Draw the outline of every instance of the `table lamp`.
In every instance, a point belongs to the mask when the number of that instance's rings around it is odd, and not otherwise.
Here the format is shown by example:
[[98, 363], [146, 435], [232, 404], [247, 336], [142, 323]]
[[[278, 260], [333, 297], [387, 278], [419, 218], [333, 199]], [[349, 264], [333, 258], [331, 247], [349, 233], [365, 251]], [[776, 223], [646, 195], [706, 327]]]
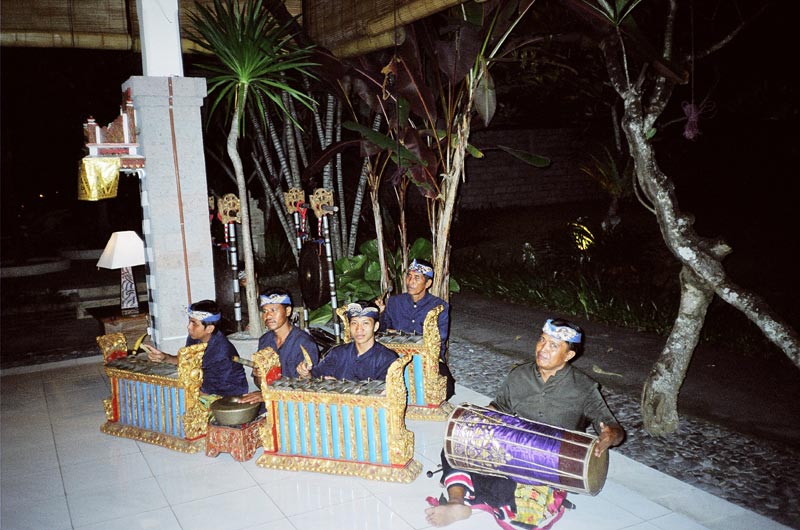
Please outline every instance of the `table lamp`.
[[139, 314], [139, 302], [136, 290], [135, 280], [132, 271], [133, 266], [145, 264], [144, 242], [134, 231], [113, 232], [96, 266], [111, 269], [121, 269], [121, 305], [122, 315], [127, 316]]

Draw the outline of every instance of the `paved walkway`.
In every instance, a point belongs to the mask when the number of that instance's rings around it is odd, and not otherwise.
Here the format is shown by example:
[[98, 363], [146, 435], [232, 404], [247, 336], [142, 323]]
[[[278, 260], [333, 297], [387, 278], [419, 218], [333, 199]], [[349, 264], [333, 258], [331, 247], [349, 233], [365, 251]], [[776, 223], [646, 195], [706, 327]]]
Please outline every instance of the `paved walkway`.
[[[255, 465], [255, 460], [236, 462], [227, 453], [213, 459], [200, 454], [189, 455], [142, 443], [101, 434], [99, 428], [105, 419], [101, 400], [110, 392], [97, 357], [61, 362], [61, 366], [39, 365], [38, 370], [22, 373], [7, 372], [0, 380], [0, 420], [3, 427], [0, 449], [1, 495], [0, 527], [4, 530], [100, 530], [163, 529], [178, 530], [319, 530], [381, 529], [404, 530], [430, 528], [424, 517], [425, 497], [442, 493], [437, 481], [422, 474], [411, 484], [396, 484], [312, 473], [266, 470]], [[602, 492], [596, 496], [571, 495], [577, 509], [568, 511], [556, 527], [560, 530], [687, 530], [786, 529], [780, 524], [667, 476], [614, 451], [611, 455], [609, 477]], [[434, 469], [442, 445], [445, 422], [408, 422], [416, 437], [415, 458], [427, 469]], [[496, 528], [489, 515], [481, 513], [449, 527], [455, 530], [484, 530]], [[453, 402], [488, 403], [489, 397], [459, 385]]]

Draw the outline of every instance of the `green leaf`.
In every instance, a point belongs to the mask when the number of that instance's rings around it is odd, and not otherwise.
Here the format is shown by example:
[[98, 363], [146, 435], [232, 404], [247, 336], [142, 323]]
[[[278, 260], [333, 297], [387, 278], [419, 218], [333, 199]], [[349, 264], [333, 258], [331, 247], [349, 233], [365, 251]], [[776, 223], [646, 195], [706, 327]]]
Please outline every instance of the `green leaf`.
[[542, 168], [548, 167], [552, 162], [549, 158], [519, 150], [507, 146], [499, 145], [497, 147], [505, 152], [526, 163], [535, 167]]
[[[351, 275], [354, 271], [358, 271], [362, 269], [367, 260], [366, 256], [358, 255], [351, 258], [344, 257], [337, 260], [334, 264], [334, 268], [337, 276]], [[358, 273], [359, 277], [363, 275], [363, 273]]]
[[472, 145], [471, 144], [467, 144], [466, 149], [469, 154], [474, 157], [479, 159], [484, 158], [484, 154], [478, 149]]
[[[197, 2], [195, 11], [187, 11], [189, 23], [186, 30], [188, 38], [208, 56], [198, 64], [208, 73], [209, 95], [213, 97], [211, 108], [212, 113], [225, 101], [225, 108], [232, 109], [234, 113], [241, 114], [251, 94], [253, 103], [262, 115], [267, 111], [262, 100], [273, 105], [286, 116], [290, 116], [281, 98], [284, 93], [310, 109], [316, 104], [313, 99], [293, 86], [297, 81], [297, 73], [314, 77], [307, 69], [315, 64], [308, 60], [312, 48], [298, 48], [292, 44], [291, 21], [281, 26], [264, 7], [262, 0], [214, 0], [212, 7]], [[243, 128], [246, 120], [239, 120]]]
[[365, 256], [369, 261], [378, 261], [378, 246], [377, 239], [372, 239], [363, 243], [359, 248], [361, 254]]
[[417, 259], [417, 258], [422, 259], [430, 260], [433, 252], [432, 242], [430, 240], [423, 238], [417, 238], [409, 249], [408, 256], [410, 260]]
[[485, 59], [481, 56], [480, 61], [481, 74], [477, 85], [475, 89], [474, 102], [474, 106], [483, 123], [484, 127], [488, 127], [495, 113], [497, 104], [496, 97], [496, 93], [493, 79], [486, 64]]
[[368, 281], [380, 282], [381, 278], [381, 267], [379, 261], [372, 261], [367, 264], [364, 275], [364, 279]]
[[381, 149], [399, 154], [400, 160], [400, 164], [405, 166], [414, 165], [420, 165], [427, 168], [427, 164], [415, 154], [401, 144], [398, 144], [397, 140], [389, 136], [374, 131], [370, 128], [357, 123], [348, 121], [343, 123], [342, 127], [349, 130], [360, 133], [364, 139], [372, 143]]
[[314, 310], [309, 313], [309, 325], [314, 326], [321, 326], [326, 324], [331, 321], [333, 317], [331, 305], [330, 302]]
[[456, 293], [460, 292], [460, 286], [456, 280], [451, 276], [449, 280], [448, 288], [450, 293]]

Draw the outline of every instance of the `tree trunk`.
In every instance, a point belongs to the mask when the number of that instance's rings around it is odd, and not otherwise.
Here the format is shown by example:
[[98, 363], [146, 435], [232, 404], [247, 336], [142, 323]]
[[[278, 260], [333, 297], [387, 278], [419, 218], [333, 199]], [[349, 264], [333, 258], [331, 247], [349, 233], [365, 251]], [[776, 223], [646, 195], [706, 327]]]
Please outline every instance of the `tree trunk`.
[[[795, 364], [800, 366], [800, 340], [794, 330], [787, 324], [761, 299], [730, 281], [722, 265], [722, 260], [732, 250], [724, 241], [702, 238], [693, 229], [693, 219], [679, 210], [673, 183], [660, 169], [657, 163], [653, 146], [647, 138], [647, 133], [665, 104], [664, 100], [650, 101], [649, 112], [644, 111], [643, 98], [639, 88], [619, 83], [614, 84], [622, 98], [624, 105], [623, 125], [639, 184], [653, 205], [662, 235], [668, 248], [684, 267], [697, 276], [693, 286], [704, 283], [707, 290], [712, 291], [722, 299], [741, 311], [762, 330], [766, 337], [782, 349]], [[677, 392], [680, 386], [674, 382], [671, 386], [656, 387], [654, 380], [651, 385], [656, 391], [651, 393], [646, 387], [642, 400], [643, 414], [648, 431], [662, 433], [673, 432], [677, 426]], [[683, 318], [681, 325], [702, 328], [705, 312], [695, 314], [696, 322], [692, 322], [691, 318]], [[665, 348], [658, 363], [668, 366], [674, 362], [672, 351]], [[687, 365], [695, 348], [682, 352]], [[609, 62], [609, 71], [613, 83], [615, 66]], [[667, 399], [668, 391], [675, 391], [674, 395]], [[681, 327], [676, 319], [675, 329]]]
[[471, 88], [468, 92], [468, 100], [456, 126], [457, 139], [454, 147], [446, 146], [451, 149], [450, 162], [443, 177], [441, 190], [442, 202], [438, 205], [433, 234], [433, 249], [434, 281], [430, 292], [446, 301], [449, 301], [449, 259], [450, 249], [449, 236], [460, 183], [464, 177], [464, 161], [470, 130], [469, 118], [471, 113], [474, 92]]
[[[240, 113], [238, 109], [233, 116], [226, 147], [235, 172], [240, 202], [240, 210], [242, 221], [242, 242], [241, 247], [243, 251], [246, 279], [246, 304], [248, 316], [248, 327], [250, 336], [256, 338], [261, 336], [263, 332], [257, 303], [258, 289], [256, 282], [250, 221], [248, 195], [242, 162], [238, 150], [239, 127]], [[246, 88], [242, 96], [242, 100], [246, 101]]]
[[662, 435], [674, 432], [678, 427], [677, 398], [695, 348], [698, 343], [707, 310], [714, 296], [714, 291], [685, 265], [680, 272], [681, 294], [679, 311], [667, 341], [644, 386], [641, 399], [641, 405], [644, 427], [651, 435]]
[[730, 281], [720, 261], [732, 250], [725, 242], [700, 237], [693, 229], [693, 219], [679, 210], [672, 182], [658, 167], [652, 145], [646, 137], [647, 126], [640, 102], [634, 91], [630, 90], [624, 97], [625, 109], [623, 124], [639, 183], [653, 202], [661, 232], [667, 246], [679, 261], [709, 285], [722, 300], [738, 309], [763, 331], [765, 336], [783, 351], [800, 368], [800, 338], [794, 330], [775, 313], [764, 300]]
[[[347, 237], [346, 222], [347, 218], [346, 199], [344, 184], [343, 167], [343, 158], [341, 153], [337, 153], [335, 167], [335, 179], [339, 210], [334, 215], [336, 230], [339, 235], [338, 247], [335, 252], [336, 259], [344, 258], [344, 251], [347, 246]], [[339, 101], [335, 99], [336, 111], [334, 138], [336, 143], [342, 142], [342, 105]]]
[[[397, 199], [399, 207], [400, 217], [400, 246], [402, 257], [402, 266], [400, 269], [401, 276], [408, 269], [409, 261], [409, 251], [408, 234], [406, 212], [406, 197], [410, 179], [404, 178], [398, 187], [397, 192]], [[403, 287], [402, 291], [406, 290]]]
[[[355, 253], [355, 247], [357, 239], [358, 229], [358, 223], [362, 208], [363, 198], [370, 169], [371, 160], [369, 156], [364, 156], [363, 161], [354, 202], [348, 239], [347, 257], [352, 257]], [[382, 122], [382, 114], [376, 113], [371, 127], [375, 131], [379, 130]]]
[[379, 180], [375, 186], [371, 186], [370, 196], [376, 233], [378, 255], [381, 272], [381, 288], [382, 292], [386, 292], [390, 283], [385, 254], [383, 228], [381, 213], [381, 206], [379, 200]]
[[[255, 152], [252, 153], [255, 170], [264, 189], [267, 202], [274, 210], [286, 236], [296, 264], [299, 264], [299, 252], [294, 242], [296, 230], [287, 215], [285, 205], [283, 201], [282, 191], [279, 186], [275, 190], [270, 183]], [[263, 159], [269, 173], [275, 177], [275, 182], [280, 183], [280, 178], [275, 175], [275, 168], [270, 157], [268, 146], [262, 125], [251, 105], [248, 109], [248, 115], [250, 122], [254, 129], [257, 143], [262, 153]]]

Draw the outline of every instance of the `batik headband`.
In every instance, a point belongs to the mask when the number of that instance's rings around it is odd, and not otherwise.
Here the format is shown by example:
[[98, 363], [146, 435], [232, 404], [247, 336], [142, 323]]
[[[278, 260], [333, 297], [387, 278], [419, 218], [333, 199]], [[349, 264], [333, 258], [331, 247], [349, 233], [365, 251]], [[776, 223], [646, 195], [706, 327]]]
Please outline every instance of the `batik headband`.
[[415, 258], [410, 265], [408, 269], [410, 271], [416, 272], [421, 274], [429, 278], [433, 278], [434, 274], [432, 267], [420, 263], [419, 264]]
[[213, 313], [205, 311], [201, 311], [193, 310], [190, 306], [187, 310], [187, 315], [191, 318], [197, 319], [203, 323], [208, 324], [218, 322], [221, 318], [221, 313]]
[[542, 332], [550, 336], [559, 340], [575, 344], [579, 344], [582, 339], [582, 334], [575, 330], [567, 326], [557, 326], [552, 323], [552, 319], [548, 319], [542, 328]]
[[346, 306], [346, 312], [349, 318], [360, 317], [369, 317], [377, 320], [379, 317], [379, 310], [376, 306], [368, 305], [362, 305], [358, 303], [351, 303]]
[[291, 297], [287, 294], [272, 293], [268, 295], [262, 294], [259, 297], [259, 307], [263, 307], [264, 305], [271, 304], [292, 305]]

